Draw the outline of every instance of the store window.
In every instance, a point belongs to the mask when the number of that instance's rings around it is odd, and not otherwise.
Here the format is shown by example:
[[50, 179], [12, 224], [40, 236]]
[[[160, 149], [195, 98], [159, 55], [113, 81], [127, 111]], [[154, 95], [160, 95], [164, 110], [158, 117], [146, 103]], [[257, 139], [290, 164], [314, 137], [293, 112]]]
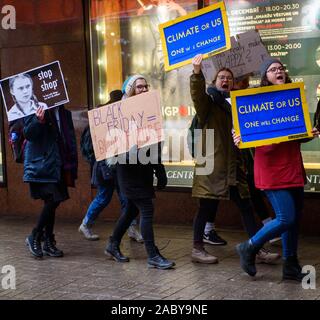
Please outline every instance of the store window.
[[195, 113], [189, 91], [189, 77], [192, 71], [191, 65], [168, 72], [164, 72], [164, 63], [158, 26], [160, 24], [196, 10], [198, 1], [158, 0], [120, 1], [99, 1], [91, 0], [91, 42], [93, 89], [93, 100], [94, 106], [107, 103], [110, 91], [121, 88], [123, 81], [130, 75], [139, 73], [145, 75], [152, 88], [160, 91], [162, 111], [166, 136], [163, 157], [166, 168], [170, 186], [192, 186], [193, 162], [187, 148], [186, 137], [188, 128]]
[[[287, 0], [259, 1], [241, 1], [225, 0], [231, 36], [254, 29], [258, 29], [264, 44], [271, 56], [278, 58], [285, 64], [289, 72], [291, 79], [295, 82], [304, 82], [306, 91], [307, 99], [311, 120], [313, 119], [317, 104], [320, 96], [320, 0], [311, 0], [291, 1]], [[320, 139], [314, 139], [310, 142], [302, 144], [302, 153], [307, 175], [307, 184], [305, 188], [306, 191], [320, 191]], [[250, 84], [255, 85], [259, 84], [258, 78], [253, 78]], [[210, 4], [216, 3], [218, 1], [210, 1]]]
[[[170, 186], [191, 187], [193, 178], [193, 162], [188, 151], [185, 137], [192, 118], [195, 113], [189, 91], [189, 77], [193, 69], [190, 65], [165, 73], [163, 67], [163, 59], [158, 29], [159, 24], [196, 10], [198, 1], [147, 0], [125, 1], [91, 0], [90, 15], [93, 91], [93, 105], [103, 104], [108, 101], [110, 91], [121, 88], [123, 81], [128, 75], [139, 73], [146, 75], [152, 87], [160, 90], [164, 125], [167, 133], [164, 157]], [[241, 33], [255, 28], [259, 30], [262, 39], [271, 56], [280, 58], [287, 67], [293, 81], [301, 81], [305, 82], [310, 115], [312, 120], [320, 94], [320, 2], [316, 0], [291, 1], [287, 0], [262, 1], [241, 1], [225, 0], [231, 35]], [[306, 191], [320, 191], [320, 138], [302, 145], [304, 163], [307, 173]], [[251, 78], [251, 85], [258, 85], [258, 78]], [[206, 4], [212, 4], [218, 1], [205, 1]]]

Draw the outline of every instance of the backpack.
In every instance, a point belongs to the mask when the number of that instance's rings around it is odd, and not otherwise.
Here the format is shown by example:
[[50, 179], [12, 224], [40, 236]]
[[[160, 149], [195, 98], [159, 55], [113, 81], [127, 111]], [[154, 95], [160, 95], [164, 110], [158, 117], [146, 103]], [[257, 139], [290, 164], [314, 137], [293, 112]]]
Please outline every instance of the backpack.
[[82, 155], [86, 161], [92, 164], [94, 163], [96, 159], [95, 158], [91, 135], [89, 124], [84, 130], [81, 136], [80, 141], [80, 148]]
[[23, 163], [24, 159], [24, 154], [25, 146], [27, 141], [25, 138], [23, 130], [24, 128], [24, 120], [22, 118], [9, 122], [9, 143], [11, 147], [13, 157], [15, 162], [18, 163]]
[[195, 131], [195, 129], [202, 129], [201, 124], [200, 126], [199, 120], [197, 115], [195, 115], [192, 120], [191, 124], [188, 130], [187, 137], [187, 143], [188, 149], [193, 159], [194, 158], [196, 157], [196, 146], [200, 140], [200, 143], [202, 138], [201, 136], [201, 132], [199, 131]]

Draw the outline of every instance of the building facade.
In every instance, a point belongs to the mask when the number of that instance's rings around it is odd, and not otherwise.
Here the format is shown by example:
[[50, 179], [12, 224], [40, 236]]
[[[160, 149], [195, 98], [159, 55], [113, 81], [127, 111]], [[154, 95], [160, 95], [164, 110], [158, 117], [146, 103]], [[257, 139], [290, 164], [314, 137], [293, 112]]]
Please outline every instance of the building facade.
[[[164, 72], [164, 64], [158, 25], [218, 1], [170, 0], [112, 0], [5, 0], [0, 2], [1, 9], [10, 4], [15, 9], [16, 29], [0, 28], [0, 71], [1, 79], [59, 59], [64, 76], [68, 81], [68, 91], [70, 102], [65, 106], [72, 112], [78, 140], [84, 128], [88, 123], [87, 111], [108, 101], [110, 92], [121, 87], [127, 76], [137, 73], [145, 74], [152, 87], [160, 91], [162, 112], [167, 134], [164, 155], [169, 185], [166, 191], [157, 193], [155, 221], [161, 223], [191, 224], [197, 208], [197, 200], [190, 198], [193, 173], [193, 161], [188, 151], [185, 137], [191, 120], [195, 113], [189, 92], [189, 76], [192, 70], [190, 65], [168, 72]], [[288, 68], [293, 81], [305, 83], [310, 115], [312, 119], [320, 93], [320, 6], [317, 0], [291, 1], [287, 0], [256, 1], [239, 1], [225, 0], [231, 36], [257, 28], [270, 55], [281, 59]], [[8, 138], [8, 123], [5, 111], [2, 107], [0, 123], [1, 134], [0, 177], [0, 214], [27, 216], [39, 213], [41, 203], [30, 199], [28, 186], [22, 182], [23, 167], [13, 161]], [[303, 156], [307, 174], [305, 215], [302, 224], [302, 231], [316, 234], [320, 229], [320, 139], [315, 140], [303, 146]], [[65, 202], [59, 209], [60, 216], [81, 219], [95, 193], [90, 184], [90, 169], [79, 153], [79, 176], [76, 187], [70, 190], [71, 199]], [[222, 201], [216, 223], [222, 227], [239, 227], [241, 222], [238, 210], [232, 203]], [[112, 221], [120, 214], [116, 196], [109, 207], [101, 216]], [[231, 69], [241, 60], [225, 62]], [[251, 85], [257, 84], [259, 79], [252, 76]], [[1, 18], [5, 21], [7, 10], [3, 9]]]

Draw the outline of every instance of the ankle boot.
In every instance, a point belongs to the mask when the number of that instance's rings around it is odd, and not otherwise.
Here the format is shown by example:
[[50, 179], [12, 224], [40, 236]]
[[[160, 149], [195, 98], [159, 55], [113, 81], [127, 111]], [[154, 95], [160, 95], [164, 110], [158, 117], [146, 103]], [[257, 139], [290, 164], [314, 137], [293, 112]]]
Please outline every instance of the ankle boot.
[[52, 235], [45, 235], [44, 239], [43, 250], [43, 254], [48, 256], [55, 257], [63, 257], [63, 251], [58, 249], [55, 245], [56, 243], [55, 239], [54, 234], [50, 234]]
[[283, 263], [283, 280], [292, 280], [299, 281], [299, 282], [307, 275], [306, 273], [302, 273], [302, 269], [298, 261], [297, 256], [292, 256], [286, 258]]
[[154, 268], [163, 269], [163, 270], [172, 268], [175, 264], [174, 262], [167, 259], [160, 254], [159, 249], [155, 246], [154, 245], [152, 249], [148, 248], [148, 254], [149, 256], [147, 262], [148, 262], [148, 266]]
[[42, 258], [43, 256], [43, 251], [42, 251], [40, 239], [41, 239], [41, 233], [34, 229], [30, 235], [26, 238], [25, 242], [31, 253], [34, 257], [38, 258]]
[[110, 238], [105, 250], [105, 254], [111, 258], [118, 262], [129, 262], [129, 258], [123, 255], [120, 250], [119, 246], [119, 242], [115, 240], [110, 237]]
[[250, 242], [249, 239], [248, 241], [241, 243], [236, 246], [236, 250], [240, 257], [240, 261], [241, 267], [245, 272], [251, 276], [255, 276], [256, 272], [256, 268], [255, 263], [256, 254], [259, 250], [254, 247]]

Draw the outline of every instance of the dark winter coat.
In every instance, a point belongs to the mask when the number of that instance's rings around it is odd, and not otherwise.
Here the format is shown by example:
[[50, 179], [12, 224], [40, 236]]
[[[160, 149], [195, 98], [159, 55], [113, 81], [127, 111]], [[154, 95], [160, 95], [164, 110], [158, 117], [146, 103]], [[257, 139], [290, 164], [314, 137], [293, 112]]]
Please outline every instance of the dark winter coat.
[[93, 165], [92, 170], [91, 184], [97, 187], [97, 186], [102, 185], [107, 181], [115, 178], [115, 168], [111, 167], [107, 165], [105, 160], [101, 160], [103, 161], [95, 161]]
[[[215, 88], [210, 88], [210, 96], [206, 92], [205, 80], [202, 73], [200, 74], [193, 74], [190, 79], [190, 85], [191, 95], [201, 127], [204, 129], [202, 137], [202, 144], [205, 154], [205, 129], [214, 129], [214, 169], [212, 173], [208, 175], [194, 175], [192, 197], [216, 199], [230, 199], [230, 186], [237, 186], [240, 194], [242, 198], [248, 198], [250, 197], [241, 155], [239, 151], [233, 142], [231, 130], [232, 130], [232, 121], [231, 106], [225, 99], [222, 93]], [[197, 162], [194, 167], [202, 167]]]
[[[167, 182], [166, 172], [164, 167], [161, 163], [161, 147], [158, 143], [159, 151], [157, 155], [157, 159], [155, 164], [147, 163], [149, 164], [141, 164], [138, 159], [138, 152], [145, 152], [142, 150], [130, 150], [131, 155], [133, 154], [136, 160], [137, 164], [117, 164], [116, 170], [117, 174], [118, 183], [122, 194], [129, 199], [155, 198], [155, 193], [153, 185], [154, 175], [157, 177], [158, 183], [157, 185], [158, 189], [162, 189], [166, 186]], [[129, 152], [127, 155], [127, 161], [129, 156]]]
[[62, 172], [64, 173], [69, 172], [72, 180], [76, 179], [77, 173], [77, 152], [75, 132], [74, 129], [71, 112], [62, 107], [58, 108], [63, 108], [63, 109], [58, 112], [64, 112], [64, 119], [68, 137], [69, 138], [63, 137], [64, 140], [68, 142], [67, 151], [62, 155], [59, 135], [59, 131], [53, 114], [48, 109], [45, 113], [45, 123], [40, 123], [35, 115], [31, 115], [25, 118], [24, 134], [27, 141], [25, 149], [24, 166], [24, 174], [23, 178], [24, 182], [56, 183], [60, 181]]

